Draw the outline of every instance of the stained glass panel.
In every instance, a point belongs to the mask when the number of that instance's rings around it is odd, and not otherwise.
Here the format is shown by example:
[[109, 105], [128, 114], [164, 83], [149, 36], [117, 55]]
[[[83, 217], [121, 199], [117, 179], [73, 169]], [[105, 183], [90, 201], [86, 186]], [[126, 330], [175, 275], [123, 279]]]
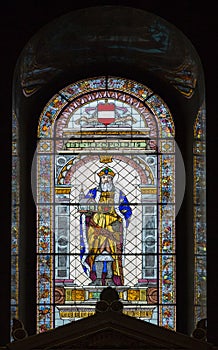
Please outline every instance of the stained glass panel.
[[164, 102], [148, 88], [136, 82], [116, 77], [99, 77], [75, 83], [62, 90], [49, 101], [40, 117], [38, 130], [39, 142], [36, 156], [37, 164], [37, 194], [36, 198], [38, 230], [37, 263], [37, 301], [38, 305], [37, 322], [39, 332], [62, 325], [71, 321], [93, 314], [102, 289], [109, 285], [116, 288], [124, 305], [124, 313], [172, 329], [176, 328], [175, 315], [176, 296], [175, 289], [175, 182], [174, 127], [171, 114]]
[[19, 247], [18, 243], [19, 223], [20, 200], [19, 189], [19, 167], [18, 144], [18, 124], [17, 119], [15, 113], [12, 116], [12, 175], [11, 184], [12, 188], [11, 192], [12, 196], [12, 206], [11, 211], [12, 215], [11, 220], [11, 228], [12, 226], [11, 235], [11, 320], [18, 317], [18, 303], [19, 305], [18, 296], [19, 272], [18, 257], [19, 251], [18, 247]]
[[194, 175], [193, 188], [194, 186], [194, 204], [193, 213], [194, 221], [193, 228], [194, 226], [195, 254], [195, 284], [194, 282], [195, 298], [194, 302], [195, 308], [195, 324], [202, 319], [207, 318], [206, 305], [206, 288], [207, 274], [206, 251], [206, 180], [206, 161], [205, 156], [206, 149], [205, 130], [206, 126], [205, 113], [205, 106], [203, 105], [200, 109], [197, 116], [194, 127], [193, 171]]

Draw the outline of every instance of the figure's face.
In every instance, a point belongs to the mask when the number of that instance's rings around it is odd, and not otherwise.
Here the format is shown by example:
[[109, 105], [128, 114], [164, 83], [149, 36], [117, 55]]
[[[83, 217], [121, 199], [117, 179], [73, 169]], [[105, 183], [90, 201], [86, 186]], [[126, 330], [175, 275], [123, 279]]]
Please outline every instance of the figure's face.
[[109, 175], [103, 175], [101, 178], [101, 180], [102, 184], [109, 183], [111, 184], [113, 180], [113, 177]]

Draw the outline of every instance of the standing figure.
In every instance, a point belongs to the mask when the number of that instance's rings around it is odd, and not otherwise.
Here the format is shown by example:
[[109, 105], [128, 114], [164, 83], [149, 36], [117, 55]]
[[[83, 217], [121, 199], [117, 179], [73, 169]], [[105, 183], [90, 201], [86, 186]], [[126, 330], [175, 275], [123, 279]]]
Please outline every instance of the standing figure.
[[90, 191], [80, 199], [81, 203], [81, 260], [84, 270], [88, 275], [92, 281], [89, 285], [98, 285], [119, 286], [124, 284], [122, 256], [125, 243], [126, 234], [129, 221], [132, 211], [128, 201], [122, 191], [114, 186], [113, 179], [115, 175], [114, 171], [107, 167], [97, 173], [100, 179], [99, 186], [89, 190]]

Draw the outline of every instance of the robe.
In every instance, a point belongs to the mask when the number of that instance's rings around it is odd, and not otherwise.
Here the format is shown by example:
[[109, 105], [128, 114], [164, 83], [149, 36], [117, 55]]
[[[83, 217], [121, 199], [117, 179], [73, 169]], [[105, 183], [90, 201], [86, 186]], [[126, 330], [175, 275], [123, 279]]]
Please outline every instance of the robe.
[[[108, 256], [112, 257], [111, 262], [112, 260], [113, 281], [115, 285], [124, 285], [122, 257], [125, 241], [127, 229], [132, 212], [130, 205], [126, 197], [121, 190], [115, 188], [111, 191], [101, 191], [98, 187], [90, 190], [86, 196], [87, 200], [89, 198], [91, 202], [96, 202], [95, 210], [81, 215], [81, 261], [85, 272], [87, 273], [93, 282], [96, 278], [96, 272], [95, 259], [103, 254], [107, 252]], [[103, 269], [102, 280], [102, 285], [105, 285], [105, 278], [107, 278], [107, 258], [106, 258]]]

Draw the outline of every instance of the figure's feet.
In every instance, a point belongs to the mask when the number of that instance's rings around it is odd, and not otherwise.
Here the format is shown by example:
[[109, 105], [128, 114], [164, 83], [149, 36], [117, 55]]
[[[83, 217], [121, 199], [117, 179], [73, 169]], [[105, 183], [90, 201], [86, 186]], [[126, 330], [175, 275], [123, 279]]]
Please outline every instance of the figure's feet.
[[101, 279], [97, 278], [97, 279], [89, 283], [89, 286], [101, 286], [102, 284], [102, 283]]

